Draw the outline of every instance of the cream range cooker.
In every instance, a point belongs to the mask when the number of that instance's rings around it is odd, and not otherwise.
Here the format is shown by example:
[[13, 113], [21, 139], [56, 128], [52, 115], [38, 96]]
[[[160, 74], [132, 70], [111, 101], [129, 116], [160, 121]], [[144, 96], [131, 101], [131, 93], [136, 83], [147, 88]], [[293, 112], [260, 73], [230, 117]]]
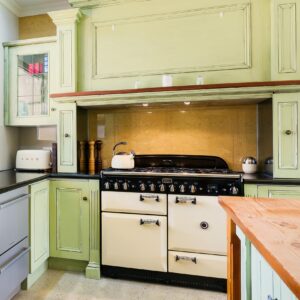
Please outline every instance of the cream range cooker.
[[140, 155], [135, 157], [135, 168], [130, 170], [109, 169], [102, 171], [101, 191], [102, 252], [101, 250], [102, 274], [111, 277], [136, 279], [202, 288], [226, 292], [226, 270], [227, 266], [226, 249], [227, 245], [226, 232], [226, 216], [218, 203], [218, 195], [241, 196], [243, 192], [241, 174], [230, 171], [225, 161], [219, 157], [209, 156], [169, 155]]

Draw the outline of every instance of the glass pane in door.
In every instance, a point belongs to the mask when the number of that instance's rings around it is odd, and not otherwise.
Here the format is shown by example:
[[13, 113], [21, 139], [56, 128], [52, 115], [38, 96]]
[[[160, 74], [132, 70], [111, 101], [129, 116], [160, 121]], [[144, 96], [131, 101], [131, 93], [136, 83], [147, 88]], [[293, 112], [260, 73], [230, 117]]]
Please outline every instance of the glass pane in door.
[[48, 54], [23, 55], [19, 56], [18, 57], [18, 116], [45, 115], [49, 114], [48, 113]]

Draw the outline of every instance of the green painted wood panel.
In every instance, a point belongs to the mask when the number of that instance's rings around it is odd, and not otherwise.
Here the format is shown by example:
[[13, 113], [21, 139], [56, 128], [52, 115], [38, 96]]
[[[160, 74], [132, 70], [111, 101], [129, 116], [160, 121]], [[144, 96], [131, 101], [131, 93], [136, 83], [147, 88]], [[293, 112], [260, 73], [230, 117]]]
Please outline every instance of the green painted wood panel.
[[90, 243], [89, 224], [89, 205], [90, 201], [89, 188], [89, 181], [69, 180], [56, 180], [51, 181], [50, 204], [50, 256], [53, 257], [89, 261], [89, 247]]
[[31, 247], [30, 262], [30, 273], [34, 272], [48, 259], [49, 255], [49, 182], [50, 181], [46, 180], [41, 182], [33, 184], [30, 187], [31, 200], [30, 203], [30, 243]]
[[57, 128], [58, 132], [58, 172], [62, 172], [77, 173], [77, 122], [76, 107], [76, 103], [59, 103], [58, 120], [58, 124]]
[[244, 187], [244, 193], [245, 197], [257, 197], [257, 189], [258, 185], [254, 184], [245, 184]]
[[260, 185], [262, 186], [258, 186], [258, 197], [274, 198], [285, 199], [295, 199], [300, 200], [300, 186], [294, 186], [268, 185]]
[[289, 94], [275, 94], [273, 97], [273, 143], [274, 165], [274, 177], [281, 178], [300, 178], [300, 166], [299, 151], [300, 147], [299, 134], [299, 121], [300, 99], [300, 93], [291, 93]]

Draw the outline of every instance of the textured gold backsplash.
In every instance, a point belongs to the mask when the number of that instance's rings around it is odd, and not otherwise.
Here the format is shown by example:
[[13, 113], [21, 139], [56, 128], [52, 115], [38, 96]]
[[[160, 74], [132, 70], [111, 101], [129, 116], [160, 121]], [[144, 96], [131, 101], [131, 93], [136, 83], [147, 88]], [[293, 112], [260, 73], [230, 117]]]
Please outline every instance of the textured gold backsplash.
[[182, 154], [215, 155], [224, 158], [232, 170], [241, 171], [241, 160], [243, 156], [249, 155], [257, 157], [257, 122], [256, 105], [231, 106], [183, 106], [153, 107], [137, 107], [109, 110], [88, 110], [89, 139], [101, 139], [103, 143], [102, 157], [105, 168], [110, 166], [113, 145], [120, 141], [127, 141], [129, 146], [121, 146], [118, 151], [128, 151], [132, 149], [138, 154]]

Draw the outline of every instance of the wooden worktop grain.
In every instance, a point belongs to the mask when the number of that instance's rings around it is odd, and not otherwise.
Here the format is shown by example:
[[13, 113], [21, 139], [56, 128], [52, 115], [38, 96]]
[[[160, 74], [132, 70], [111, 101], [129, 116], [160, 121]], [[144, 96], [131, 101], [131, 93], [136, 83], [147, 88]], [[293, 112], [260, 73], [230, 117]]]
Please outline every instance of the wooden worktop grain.
[[290, 289], [299, 299], [300, 296], [300, 200], [275, 199], [259, 198], [231, 197], [219, 197], [219, 202], [226, 211], [228, 215], [243, 232]]

